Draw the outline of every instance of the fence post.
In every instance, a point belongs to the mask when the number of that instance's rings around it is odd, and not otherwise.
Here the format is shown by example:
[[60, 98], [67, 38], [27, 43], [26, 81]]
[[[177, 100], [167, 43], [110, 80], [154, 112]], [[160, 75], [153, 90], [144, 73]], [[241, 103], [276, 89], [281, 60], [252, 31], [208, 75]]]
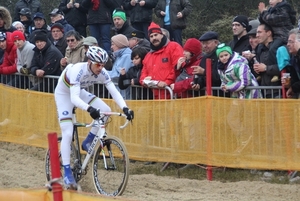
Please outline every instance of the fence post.
[[[212, 105], [210, 97], [207, 102], [206, 109], [206, 126], [207, 144], [207, 158], [209, 163], [208, 164], [210, 164], [212, 155], [212, 147], [211, 137], [212, 127], [211, 129], [212, 124], [211, 119], [212, 121], [211, 110]], [[212, 94], [212, 63], [211, 59], [207, 58], [206, 61], [206, 70], [205, 68], [206, 76], [206, 94], [209, 96], [213, 95]], [[212, 181], [212, 167], [209, 165], [207, 167], [207, 179], [210, 181]]]
[[[57, 134], [55, 133], [49, 133], [48, 136], [48, 142], [50, 153], [51, 174], [52, 178], [50, 179], [56, 179], [61, 177], [60, 166], [60, 164], [58, 152]], [[63, 201], [62, 190], [62, 185], [57, 182], [55, 182], [52, 184], [52, 188], [54, 201]]]

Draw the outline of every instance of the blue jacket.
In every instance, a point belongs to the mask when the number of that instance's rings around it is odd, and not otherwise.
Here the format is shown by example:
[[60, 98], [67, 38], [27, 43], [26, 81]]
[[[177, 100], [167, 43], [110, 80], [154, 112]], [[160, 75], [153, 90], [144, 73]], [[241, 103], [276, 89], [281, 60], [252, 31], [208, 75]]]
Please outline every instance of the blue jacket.
[[131, 56], [132, 50], [128, 47], [124, 48], [123, 48], [114, 52], [113, 52], [115, 59], [113, 66], [111, 71], [108, 71], [109, 74], [111, 78], [118, 78], [120, 75], [120, 70], [123, 68], [125, 68], [126, 72], [128, 72], [129, 68], [133, 66], [132, 59], [131, 61]]

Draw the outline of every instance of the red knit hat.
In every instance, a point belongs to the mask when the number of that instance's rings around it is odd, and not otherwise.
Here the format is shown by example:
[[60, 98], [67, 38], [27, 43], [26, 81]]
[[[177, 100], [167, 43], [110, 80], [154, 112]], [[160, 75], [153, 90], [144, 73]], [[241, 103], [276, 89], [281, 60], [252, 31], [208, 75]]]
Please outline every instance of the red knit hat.
[[16, 40], [21, 40], [25, 41], [26, 40], [24, 34], [20, 31], [17, 30], [15, 31], [11, 34], [12, 41], [14, 42]]
[[158, 33], [163, 34], [161, 30], [160, 26], [153, 22], [151, 22], [150, 26], [148, 28], [148, 35], [152, 34], [153, 33]]
[[190, 52], [196, 56], [197, 56], [202, 53], [202, 47], [201, 43], [198, 39], [194, 38], [189, 38], [186, 42], [183, 47], [183, 49], [189, 52]]

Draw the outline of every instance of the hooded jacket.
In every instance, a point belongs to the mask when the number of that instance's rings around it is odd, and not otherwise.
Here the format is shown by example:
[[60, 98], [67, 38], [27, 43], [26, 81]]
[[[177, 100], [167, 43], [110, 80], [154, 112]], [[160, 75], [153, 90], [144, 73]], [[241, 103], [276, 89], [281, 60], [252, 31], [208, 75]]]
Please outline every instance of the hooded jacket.
[[16, 28], [12, 26], [12, 19], [10, 13], [5, 7], [1, 6], [0, 7], [0, 16], [2, 16], [2, 20], [4, 21], [4, 26], [2, 27], [0, 27], [0, 32], [12, 32], [16, 30]]
[[11, 34], [12, 33], [8, 32], [6, 34], [6, 49], [5, 49], [3, 62], [0, 66], [0, 74], [5, 74], [5, 75], [17, 73], [17, 48], [11, 38]]

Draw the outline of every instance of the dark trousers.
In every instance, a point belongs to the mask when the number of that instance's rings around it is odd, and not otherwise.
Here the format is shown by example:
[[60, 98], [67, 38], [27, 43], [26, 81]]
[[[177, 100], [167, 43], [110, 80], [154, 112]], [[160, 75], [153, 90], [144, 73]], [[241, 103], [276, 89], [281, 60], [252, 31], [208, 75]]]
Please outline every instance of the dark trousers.
[[173, 41], [177, 42], [178, 43], [182, 46], [182, 29], [172, 29], [170, 25], [164, 25], [163, 29], [164, 28], [167, 29], [169, 31], [170, 35], [170, 40]]

